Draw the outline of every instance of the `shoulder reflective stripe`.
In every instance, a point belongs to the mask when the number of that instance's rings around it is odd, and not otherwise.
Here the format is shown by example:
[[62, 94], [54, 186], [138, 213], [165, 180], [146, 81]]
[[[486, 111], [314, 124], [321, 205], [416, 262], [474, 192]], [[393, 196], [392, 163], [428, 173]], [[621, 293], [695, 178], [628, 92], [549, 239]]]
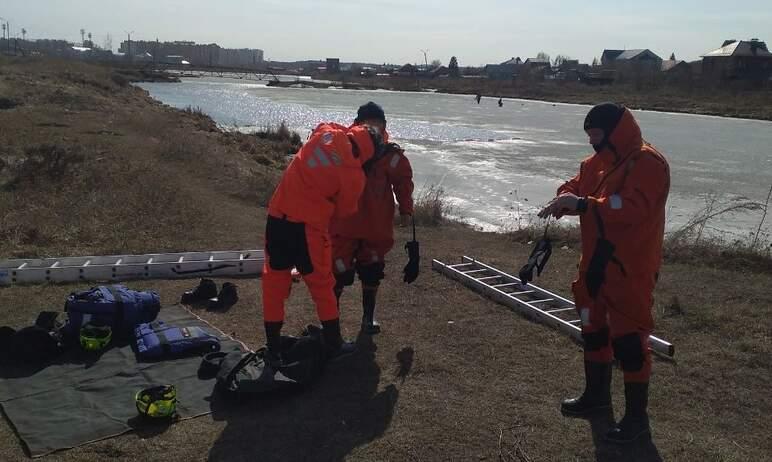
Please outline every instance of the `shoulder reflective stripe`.
[[590, 319], [590, 310], [587, 308], [581, 308], [580, 311], [581, 324], [585, 327], [589, 327], [591, 326]]
[[330, 160], [322, 149], [318, 147], [316, 147], [314, 151], [314, 154], [319, 161], [322, 166], [325, 167], [330, 166], [331, 164]]
[[341, 260], [340, 258], [335, 261], [336, 269], [339, 273], [342, 273], [346, 271], [346, 266], [342, 259]]
[[330, 155], [330, 157], [334, 165], [338, 166], [342, 165], [342, 161], [340, 157], [334, 152], [333, 151]]
[[318, 163], [317, 165], [316, 159], [312, 158], [307, 159], [307, 163], [308, 167], [312, 169], [317, 167]]
[[622, 198], [618, 194], [614, 194], [610, 196], [609, 200], [611, 209], [616, 210], [622, 209]]
[[390, 167], [392, 168], [396, 168], [396, 167], [399, 162], [399, 154], [394, 154], [390, 162]]

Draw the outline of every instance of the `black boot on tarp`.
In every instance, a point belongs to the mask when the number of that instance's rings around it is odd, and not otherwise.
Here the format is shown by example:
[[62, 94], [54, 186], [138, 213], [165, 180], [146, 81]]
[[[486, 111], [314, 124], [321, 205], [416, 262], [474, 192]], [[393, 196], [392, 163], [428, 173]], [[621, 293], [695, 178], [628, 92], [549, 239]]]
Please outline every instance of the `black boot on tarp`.
[[564, 400], [561, 404], [561, 411], [565, 416], [580, 417], [585, 417], [610, 408], [611, 404], [610, 389], [612, 370], [611, 363], [605, 363], [586, 361], [584, 362], [585, 374], [585, 389], [581, 397]]
[[648, 399], [648, 383], [625, 383], [625, 403], [626, 401], [625, 415], [615, 427], [606, 436], [607, 441], [619, 444], [629, 444], [641, 437], [650, 435], [650, 429], [647, 411]]
[[325, 345], [328, 351], [328, 357], [330, 361], [335, 361], [351, 355], [356, 352], [356, 346], [354, 343], [344, 341], [341, 335], [339, 318], [334, 320], [322, 321], [322, 332]]

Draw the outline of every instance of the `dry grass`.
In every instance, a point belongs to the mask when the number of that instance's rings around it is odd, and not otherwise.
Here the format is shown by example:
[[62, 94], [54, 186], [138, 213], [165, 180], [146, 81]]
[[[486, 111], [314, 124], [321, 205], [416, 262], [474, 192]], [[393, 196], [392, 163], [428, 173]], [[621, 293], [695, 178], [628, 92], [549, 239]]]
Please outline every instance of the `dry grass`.
[[[405, 252], [393, 251], [387, 258], [387, 277], [380, 290], [378, 315], [384, 330], [373, 342], [363, 341], [358, 356], [329, 370], [312, 388], [297, 394], [231, 406], [213, 405], [213, 415], [178, 423], [159, 433], [134, 433], [56, 454], [47, 459], [69, 461], [137, 460], [182, 461], [320, 460], [405, 461], [453, 460], [614, 461], [752, 461], [768, 459], [772, 451], [766, 423], [772, 411], [769, 384], [772, 379], [772, 297], [769, 292], [769, 274], [747, 269], [742, 274], [721, 267], [667, 260], [655, 294], [656, 333], [676, 345], [676, 361], [655, 360], [651, 392], [652, 443], [617, 449], [599, 439], [607, 423], [567, 419], [558, 413], [559, 400], [582, 389], [580, 347], [557, 332], [527, 320], [430, 270], [431, 257], [454, 262], [464, 253], [511, 272], [520, 267], [532, 249], [523, 236], [476, 232], [466, 226], [422, 226], [417, 229], [423, 256], [420, 279], [408, 286], [400, 281]], [[26, 147], [50, 144], [69, 150], [78, 145], [84, 158], [73, 180], [47, 186], [47, 182], [25, 183], [14, 190], [0, 192], [0, 255], [74, 255], [88, 253], [245, 248], [261, 243], [264, 211], [242, 193], [253, 178], [276, 171], [284, 152], [268, 154], [271, 145], [235, 135], [201, 130], [189, 115], [149, 102], [141, 92], [127, 88], [102, 101], [101, 109], [63, 116], [62, 107], [54, 104], [31, 110], [20, 84], [41, 86], [42, 99], [51, 88], [37, 80], [34, 67], [1, 67], [12, 83], [0, 79], [25, 105], [0, 113], [0, 126], [11, 125], [19, 136], [10, 139], [0, 131], [0, 158], [23, 159]], [[57, 309], [76, 284], [0, 288], [0, 324], [27, 325], [43, 307]], [[253, 279], [236, 280], [241, 301], [226, 313], [200, 313], [211, 322], [254, 347], [263, 342], [259, 283]], [[538, 283], [567, 297], [578, 256], [575, 246], [558, 247]], [[299, 284], [288, 303], [287, 332], [296, 332], [316, 317], [307, 291]], [[343, 334], [355, 337], [361, 314], [358, 286], [348, 289], [342, 299]], [[28, 460], [8, 421], [0, 424], [0, 461]], [[140, 281], [131, 286], [157, 289], [165, 303], [172, 303], [195, 281]], [[621, 374], [615, 371], [614, 402], [617, 418], [623, 409]], [[170, 138], [180, 142], [179, 157], [166, 158]], [[409, 229], [397, 229], [397, 245], [411, 238]], [[28, 111], [23, 119], [7, 118], [6, 113]], [[428, 217], [442, 218], [435, 200]], [[257, 155], [265, 155], [271, 165], [256, 162]], [[96, 98], [100, 90], [91, 85], [88, 96]], [[54, 84], [79, 94], [59, 80]]]
[[414, 208], [414, 217], [416, 225], [425, 226], [438, 226], [449, 221], [449, 217], [452, 213], [453, 209], [452, 205], [445, 196], [445, 191], [441, 186], [433, 185], [428, 185], [419, 190], [415, 193]]

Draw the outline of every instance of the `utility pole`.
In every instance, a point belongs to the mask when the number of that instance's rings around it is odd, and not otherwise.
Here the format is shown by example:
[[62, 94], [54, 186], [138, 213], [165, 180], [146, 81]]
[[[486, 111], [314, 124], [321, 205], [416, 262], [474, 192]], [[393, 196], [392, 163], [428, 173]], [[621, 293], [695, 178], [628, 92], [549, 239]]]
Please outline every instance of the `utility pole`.
[[422, 49], [420, 50], [423, 54], [425, 59], [425, 68], [427, 72], [428, 70], [428, 61], [427, 54], [429, 50], [428, 49], [424, 50]]
[[128, 49], [127, 53], [129, 58], [129, 62], [133, 62], [133, 58], [131, 50], [131, 34], [135, 32], [133, 31], [124, 31], [127, 33], [128, 39]]

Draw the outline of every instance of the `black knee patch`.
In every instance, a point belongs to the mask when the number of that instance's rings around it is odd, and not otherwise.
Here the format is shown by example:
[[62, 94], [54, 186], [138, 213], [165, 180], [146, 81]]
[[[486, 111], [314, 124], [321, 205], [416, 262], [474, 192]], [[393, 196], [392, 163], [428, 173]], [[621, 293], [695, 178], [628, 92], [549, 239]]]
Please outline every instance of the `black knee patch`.
[[384, 272], [386, 263], [381, 262], [367, 265], [357, 265], [357, 272], [358, 272], [360, 281], [365, 285], [378, 286], [385, 276]]
[[353, 269], [340, 273], [336, 273], [335, 276], [336, 283], [335, 288], [342, 290], [343, 287], [349, 286], [354, 283], [355, 271]]
[[642, 343], [639, 335], [635, 333], [631, 333], [612, 340], [612, 344], [614, 352], [614, 356], [619, 360], [621, 369], [627, 372], [635, 372], [640, 371], [643, 367], [645, 357]]
[[582, 336], [584, 341], [584, 351], [598, 351], [607, 346], [609, 341], [609, 328], [604, 328], [596, 332], [586, 333], [582, 332]]

